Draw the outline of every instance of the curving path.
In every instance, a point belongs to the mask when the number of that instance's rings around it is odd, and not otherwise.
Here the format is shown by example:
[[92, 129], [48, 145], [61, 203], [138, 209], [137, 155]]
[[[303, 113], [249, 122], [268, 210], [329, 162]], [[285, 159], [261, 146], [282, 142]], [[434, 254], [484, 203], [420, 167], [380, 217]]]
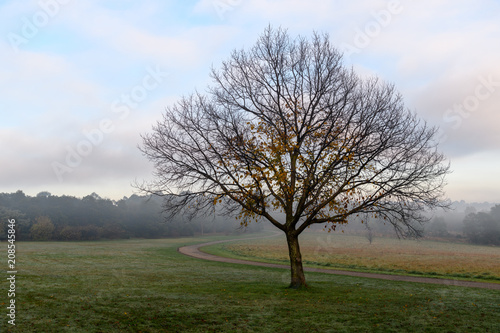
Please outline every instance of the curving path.
[[[310, 272], [317, 272], [331, 274], [351, 276], [367, 278], [372, 278], [395, 281], [439, 284], [444, 285], [482, 288], [487, 289], [500, 290], [500, 284], [480, 282], [445, 279], [432, 278], [408, 276], [380, 274], [337, 270], [317, 268], [304, 267], [304, 270]], [[178, 248], [179, 253], [196, 258], [213, 261], [228, 263], [243, 264], [247, 265], [267, 267], [289, 269], [289, 265], [274, 264], [222, 257], [210, 254], [200, 251], [201, 247], [222, 243], [241, 240], [258, 239], [278, 236], [281, 233], [277, 233], [270, 236], [250, 238], [214, 241], [205, 243], [186, 246]]]

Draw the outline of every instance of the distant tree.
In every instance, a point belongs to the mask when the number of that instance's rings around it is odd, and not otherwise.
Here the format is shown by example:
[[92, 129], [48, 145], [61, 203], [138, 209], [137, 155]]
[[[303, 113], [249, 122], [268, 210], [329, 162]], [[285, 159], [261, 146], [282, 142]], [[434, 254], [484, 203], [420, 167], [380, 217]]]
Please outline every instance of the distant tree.
[[[116, 239], [127, 238], [127, 235], [126, 231], [118, 224], [108, 224], [110, 225], [105, 225], [102, 231], [102, 237], [108, 239]], [[129, 235], [128, 235], [129, 238], [131, 236]]]
[[472, 206], [467, 206], [465, 209], [464, 213], [465, 215], [466, 216], [470, 214], [473, 214], [477, 212], [476, 208]]
[[500, 245], [500, 204], [490, 209], [490, 213], [481, 212], [468, 214], [464, 220], [464, 234], [472, 243], [492, 245]]
[[429, 225], [427, 229], [428, 234], [438, 237], [445, 237], [449, 235], [447, 228], [447, 225], [443, 217], [435, 217], [431, 223]]
[[365, 223], [366, 233], [366, 237], [368, 240], [370, 244], [372, 244], [374, 236], [373, 231], [370, 224], [369, 224], [367, 220]]
[[33, 225], [30, 230], [31, 238], [36, 241], [43, 241], [50, 240], [52, 237], [55, 227], [54, 225], [48, 217], [44, 216], [36, 217], [36, 221]]
[[67, 241], [75, 241], [82, 240], [82, 233], [79, 227], [71, 226], [66, 226], [61, 229], [59, 233], [58, 240]]
[[85, 198], [89, 197], [94, 199], [95, 200], [101, 200], [102, 198], [95, 192], [92, 193], [86, 197]]
[[80, 237], [84, 240], [88, 240], [91, 241], [100, 239], [103, 233], [103, 228], [95, 225], [86, 225], [84, 226], [79, 227], [82, 236]]
[[27, 198], [23, 191], [19, 190], [14, 193], [6, 194], [2, 193], [0, 197], [0, 206], [1, 206], [14, 210], [19, 211], [24, 213], [24, 209], [26, 208], [26, 200]]
[[41, 191], [43, 192], [39, 192], [37, 195], [37, 197], [42, 198], [46, 198], [51, 196], [51, 193], [47, 191]]
[[[194, 215], [211, 210], [214, 204], [223, 203], [227, 214], [237, 213], [244, 226], [251, 220], [265, 219], [286, 234], [291, 268], [291, 288], [306, 286], [298, 237], [310, 225], [329, 223], [331, 229], [357, 215], [364, 214], [385, 219], [395, 227], [397, 233], [403, 236], [420, 235], [419, 223], [427, 220], [420, 212], [425, 208], [445, 207], [446, 203], [441, 200], [444, 177], [449, 169], [442, 154], [437, 151], [437, 129], [429, 127], [405, 107], [403, 100], [394, 87], [375, 78], [363, 79], [342, 64], [342, 55], [330, 44], [328, 35], [314, 34], [311, 41], [304, 38], [291, 39], [286, 31], [268, 28], [252, 49], [233, 52], [229, 60], [224, 62], [221, 69], [212, 71], [213, 82], [206, 95], [196, 93], [167, 108], [162, 120], [155, 125], [152, 134], [143, 135], [142, 152], [156, 167], [155, 180], [147, 184], [138, 184], [146, 193], [164, 195], [166, 209], [172, 217], [178, 214]], [[282, 220], [276, 217], [281, 211], [286, 217]]]
[[490, 214], [494, 220], [499, 221], [500, 221], [500, 205], [496, 205], [490, 209]]
[[13, 199], [17, 201], [21, 201], [25, 199], [26, 197], [25, 193], [21, 190], [16, 191], [13, 195], [12, 194]]
[[15, 228], [17, 236], [17, 240], [19, 240], [19, 232], [21, 227], [26, 224], [26, 219], [24, 214], [19, 211], [10, 209], [6, 207], [0, 206], [0, 240], [7, 240], [8, 232], [8, 228], [9, 220], [15, 220]]

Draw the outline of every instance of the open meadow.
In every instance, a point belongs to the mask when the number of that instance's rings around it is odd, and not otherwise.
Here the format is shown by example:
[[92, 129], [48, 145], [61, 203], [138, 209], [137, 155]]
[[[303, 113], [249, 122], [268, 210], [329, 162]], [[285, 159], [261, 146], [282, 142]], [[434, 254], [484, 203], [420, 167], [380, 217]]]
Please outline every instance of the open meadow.
[[[393, 238], [374, 238], [371, 245], [366, 237], [344, 234], [320, 232], [310, 232], [302, 234], [300, 240], [303, 261], [306, 266], [382, 273], [437, 277], [500, 283], [500, 247], [476, 245], [426, 240], [408, 240]], [[288, 252], [285, 237], [281, 235], [275, 238], [227, 243], [202, 248], [206, 252], [228, 257], [276, 263], [289, 263]]]
[[[17, 242], [16, 326], [7, 324], [5, 297], [8, 286], [4, 278], [0, 286], [4, 290], [0, 299], [2, 309], [0, 332], [496, 332], [500, 331], [500, 292], [495, 290], [391, 281], [316, 273], [305, 273], [310, 288], [303, 290], [291, 290], [286, 288], [290, 278], [285, 270], [205, 261], [185, 256], [177, 252], [179, 246], [221, 239], [225, 237], [202, 237], [198, 238], [80, 242]], [[252, 240], [248, 247], [260, 241]]]

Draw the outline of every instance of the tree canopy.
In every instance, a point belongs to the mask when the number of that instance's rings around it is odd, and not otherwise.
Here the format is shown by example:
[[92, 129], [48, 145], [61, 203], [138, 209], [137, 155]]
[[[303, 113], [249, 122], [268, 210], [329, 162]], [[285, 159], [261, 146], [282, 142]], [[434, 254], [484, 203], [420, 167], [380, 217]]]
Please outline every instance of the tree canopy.
[[167, 107], [162, 120], [153, 127], [153, 132], [143, 136], [142, 152], [156, 165], [155, 180], [140, 187], [147, 192], [166, 196], [165, 206], [171, 214], [194, 214], [211, 209], [214, 204], [222, 203], [228, 213], [236, 213], [245, 226], [251, 219], [265, 219], [287, 234], [292, 270], [292, 286], [305, 285], [298, 236], [310, 225], [326, 223], [333, 231], [336, 225], [346, 223], [352, 216], [381, 218], [393, 224], [400, 235], [416, 234], [415, 222], [424, 222], [423, 209], [447, 206], [441, 199], [445, 176], [449, 169], [444, 156], [438, 152], [436, 138], [437, 129], [429, 126], [406, 108], [402, 97], [393, 86], [375, 78], [364, 79], [342, 64], [342, 54], [330, 44], [328, 36], [314, 33], [310, 40], [303, 37], [291, 38], [286, 30], [268, 27], [251, 50], [235, 50], [220, 68], [211, 71], [213, 82], [204, 94], [196, 92]]

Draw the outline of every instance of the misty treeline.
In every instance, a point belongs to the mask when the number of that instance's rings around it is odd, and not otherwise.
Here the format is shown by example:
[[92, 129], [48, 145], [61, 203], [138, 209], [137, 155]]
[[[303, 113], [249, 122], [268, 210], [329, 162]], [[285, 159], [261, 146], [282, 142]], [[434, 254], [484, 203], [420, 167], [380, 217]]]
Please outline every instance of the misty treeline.
[[[458, 241], [484, 245], [500, 245], [500, 205], [488, 203], [467, 203], [463, 201], [456, 201], [451, 204], [451, 210], [439, 210], [428, 216], [429, 222], [421, 226], [420, 230], [418, 230], [419, 236], [432, 239], [441, 240]], [[394, 235], [393, 227], [389, 224], [384, 224], [384, 221], [379, 219], [366, 219], [364, 224], [358, 223], [353, 223], [343, 226], [343, 230], [347, 232], [366, 236], [370, 242], [377, 236], [390, 236]]]
[[[16, 219], [16, 240], [56, 240], [67, 241], [136, 238], [154, 238], [192, 236], [196, 234], [215, 233], [236, 233], [242, 231], [237, 221], [226, 217], [213, 216], [189, 220], [182, 217], [166, 221], [162, 215], [162, 205], [163, 199], [159, 197], [141, 196], [134, 195], [115, 201], [101, 197], [95, 193], [81, 198], [70, 196], [55, 196], [47, 192], [41, 192], [32, 198], [21, 191], [13, 193], [0, 193], [0, 240], [7, 239], [8, 219]], [[254, 223], [248, 231], [256, 231], [262, 229], [262, 224]]]
[[[13, 193], [0, 193], [0, 240], [7, 239], [8, 219], [16, 219], [16, 240], [88, 240], [111, 239], [179, 237], [210, 233], [238, 233], [244, 230], [250, 232], [262, 230], [264, 223], [252, 223], [245, 229], [241, 228], [238, 221], [232, 218], [207, 216], [190, 220], [182, 217], [166, 221], [162, 215], [162, 198], [156, 197], [134, 195], [115, 201], [101, 197], [95, 193], [81, 198], [52, 195], [48, 192], [41, 192], [35, 196], [29, 196], [20, 191]], [[421, 232], [424, 237], [440, 239], [457, 240], [486, 245], [500, 245], [500, 206], [488, 203], [473, 204], [462, 201], [452, 203], [452, 210], [435, 213], [429, 222], [423, 226]], [[355, 220], [341, 228], [347, 232], [365, 235], [370, 241], [379, 236], [394, 236], [393, 226], [371, 218], [362, 224]], [[318, 225], [314, 230], [324, 227]]]

